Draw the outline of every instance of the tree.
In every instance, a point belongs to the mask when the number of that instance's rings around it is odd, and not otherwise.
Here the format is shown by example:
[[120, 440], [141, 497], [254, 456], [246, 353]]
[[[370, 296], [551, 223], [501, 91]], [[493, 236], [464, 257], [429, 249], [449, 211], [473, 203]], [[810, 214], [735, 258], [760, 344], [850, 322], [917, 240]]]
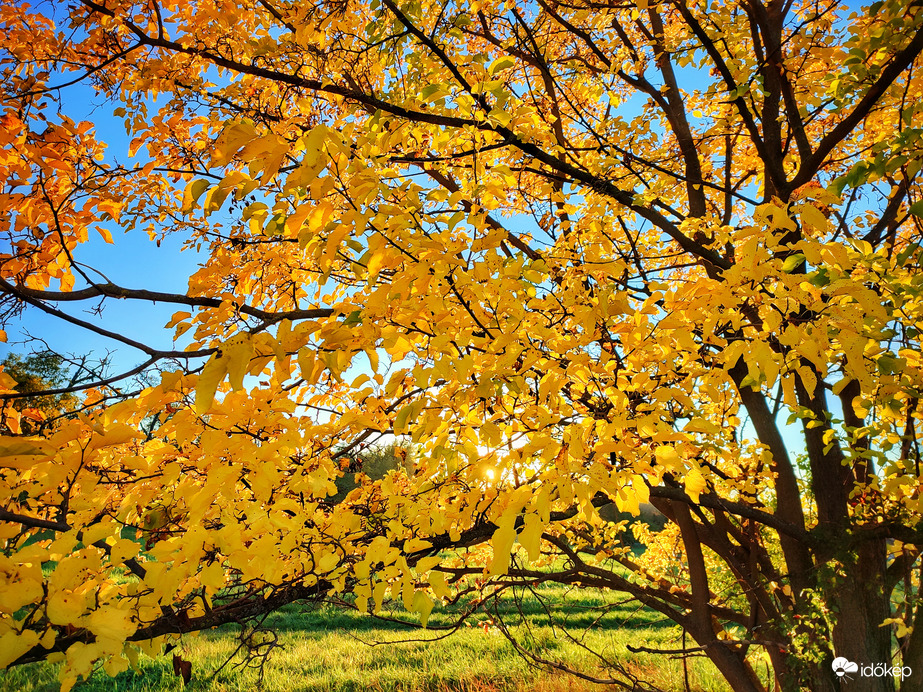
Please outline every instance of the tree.
[[68, 392], [50, 393], [50, 390], [67, 390], [70, 381], [63, 357], [50, 351], [42, 351], [23, 356], [11, 353], [0, 362], [2, 373], [12, 379], [4, 384], [13, 388], [6, 391], [17, 395], [3, 408], [3, 432], [18, 434], [35, 434], [43, 426], [53, 422], [61, 415], [76, 404], [76, 397]]
[[[359, 608], [377, 610], [388, 593], [426, 620], [434, 602], [476, 586], [490, 593], [544, 580], [621, 592], [678, 624], [695, 644], [679, 652], [706, 654], [734, 690], [846, 689], [833, 658], [912, 669], [901, 690], [923, 688], [923, 631], [920, 595], [921, 204], [921, 2], [882, 0], [859, 12], [832, 0], [480, 2], [197, 0], [181, 3], [84, 0], [65, 6], [3, 2], [2, 205], [10, 213], [0, 273], [4, 315], [44, 312], [143, 355], [125, 378], [169, 360], [183, 366], [135, 396], [106, 402], [40, 438], [3, 437], [0, 664], [63, 656], [65, 689], [100, 660], [112, 675], [171, 635], [254, 617], [290, 602], [352, 592]], [[114, 284], [92, 271], [81, 254], [92, 232], [114, 243], [113, 231], [179, 236], [208, 255], [183, 294]], [[369, 481], [332, 504], [342, 457], [386, 433], [419, 445], [411, 472]], [[174, 304], [178, 310], [168, 326], [186, 341], [165, 349], [142, 342], [127, 324], [98, 324], [74, 310], [116, 300]], [[669, 520], [662, 532], [639, 531], [647, 550], [637, 557], [598, 514], [606, 503], [633, 514], [648, 500]], [[78, 120], [67, 94], [79, 87], [125, 122], [128, 152], [106, 150], [107, 125]], [[895, 678], [861, 674], [848, 681], [849, 690], [893, 690]], [[152, 439], [140, 439], [139, 422], [164, 408], [172, 413]], [[614, 668], [613, 683], [635, 684]], [[134, 526], [144, 541], [121, 537]]]
[[337, 492], [328, 500], [335, 503], [345, 499], [348, 494], [367, 480], [377, 481], [386, 478], [391, 471], [413, 473], [413, 453], [409, 446], [393, 443], [363, 447], [358, 450], [350, 449], [340, 457], [340, 468], [345, 474], [335, 481]]

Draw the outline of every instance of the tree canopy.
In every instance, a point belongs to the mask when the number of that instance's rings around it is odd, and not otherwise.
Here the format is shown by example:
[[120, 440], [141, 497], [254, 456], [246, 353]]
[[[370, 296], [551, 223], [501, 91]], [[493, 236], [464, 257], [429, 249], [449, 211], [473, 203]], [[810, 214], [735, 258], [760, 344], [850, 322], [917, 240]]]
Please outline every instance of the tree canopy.
[[25, 357], [11, 353], [0, 362], [2, 373], [7, 379], [2, 383], [5, 389], [12, 387], [19, 396], [12, 402], [12, 406], [3, 406], [0, 430], [8, 434], [32, 434], [40, 431], [41, 427], [54, 423], [58, 416], [76, 406], [77, 398], [72, 392], [50, 393], [56, 389], [68, 389], [78, 381], [68, 377], [63, 357], [48, 350], [32, 353]]
[[[861, 11], [834, 0], [536, 0], [369, 0], [96, 0], [38, 5], [0, 3], [0, 203], [6, 212], [0, 258], [0, 315], [9, 326], [38, 312], [86, 330], [137, 359], [131, 367], [49, 391], [76, 396], [78, 412], [27, 434], [10, 429], [0, 442], [0, 666], [59, 659], [64, 690], [99, 664], [115, 675], [178, 634], [258, 617], [285, 604], [350, 594], [361, 611], [398, 599], [423, 622], [440, 601], [552, 581], [622, 594], [676, 622], [693, 642], [667, 654], [705, 654], [735, 690], [894, 690], [894, 677], [842, 679], [832, 667], [834, 657], [913, 670], [900, 689], [923, 689], [920, 468], [923, 166], [923, 3], [881, 0]], [[184, 292], [112, 282], [86, 258], [95, 242], [124, 243], [125, 234], [150, 236], [150, 245], [123, 263], [138, 266], [170, 236], [204, 257]], [[331, 499], [359, 449], [393, 437], [414, 443], [408, 467], [376, 479], [360, 475], [346, 497]], [[104, 319], [113, 301], [174, 305], [171, 346], [137, 336], [139, 325]], [[633, 516], [648, 502], [667, 518], [662, 531], [637, 523], [638, 550], [598, 510], [612, 504]], [[628, 687], [640, 684], [615, 663], [597, 677]], [[0, 374], [7, 410], [25, 394]]]

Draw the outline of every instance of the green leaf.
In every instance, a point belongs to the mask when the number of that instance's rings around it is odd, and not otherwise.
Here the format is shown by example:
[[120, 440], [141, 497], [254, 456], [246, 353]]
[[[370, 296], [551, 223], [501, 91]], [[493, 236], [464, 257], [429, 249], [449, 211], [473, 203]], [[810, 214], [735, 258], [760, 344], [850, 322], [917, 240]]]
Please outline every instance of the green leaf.
[[923, 161], [919, 158], [914, 158], [907, 163], [906, 170], [906, 174], [908, 178], [912, 178], [916, 176], [923, 167]]
[[805, 254], [797, 253], [785, 259], [782, 266], [782, 271], [786, 273], [792, 273], [804, 263], [805, 259]]
[[401, 409], [395, 418], [393, 429], [394, 434], [401, 434], [407, 431], [409, 422], [415, 418], [423, 402], [415, 401]]
[[827, 188], [836, 195], [840, 196], [845, 188], [849, 182], [847, 176], [840, 176], [834, 180]]
[[490, 121], [497, 123], [501, 127], [507, 127], [511, 120], [510, 114], [496, 108], [490, 111], [489, 115]]
[[811, 274], [810, 283], [813, 285], [820, 288], [829, 285], [830, 281], [829, 271], [825, 268], [821, 268]]
[[920, 248], [920, 244], [915, 242], [911, 244], [898, 254], [897, 259], [897, 265], [902, 266], [909, 259], [917, 253]]
[[143, 517], [143, 528], [148, 531], [156, 531], [165, 526], [169, 521], [169, 513], [163, 505], [157, 504], [150, 509]]
[[440, 84], [431, 84], [423, 88], [420, 95], [423, 100], [430, 102], [443, 98], [447, 95], [444, 85]]
[[740, 389], [745, 389], [743, 388], [750, 387], [754, 391], [760, 391], [760, 382], [748, 374], [742, 380], [740, 384]]
[[362, 320], [361, 316], [363, 312], [360, 310], [355, 310], [348, 315], [344, 320], [342, 324], [345, 326], [351, 326], [361, 324]]
[[488, 74], [492, 77], [501, 71], [512, 67], [516, 65], [516, 60], [510, 56], [503, 56], [492, 62], [488, 69]]
[[908, 210], [910, 214], [920, 217], [923, 217], [923, 200], [911, 204]]
[[288, 215], [281, 213], [275, 213], [264, 226], [263, 231], [266, 236], [275, 237], [282, 235]]
[[877, 359], [877, 367], [880, 374], [887, 375], [899, 374], [906, 368], [906, 359], [892, 356], [894, 355], [884, 354]]

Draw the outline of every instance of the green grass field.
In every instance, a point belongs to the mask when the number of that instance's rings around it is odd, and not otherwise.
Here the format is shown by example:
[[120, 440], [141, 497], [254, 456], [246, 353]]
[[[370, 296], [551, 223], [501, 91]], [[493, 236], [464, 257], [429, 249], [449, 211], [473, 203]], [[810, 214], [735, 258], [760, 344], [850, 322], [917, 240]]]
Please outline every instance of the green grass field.
[[[265, 624], [278, 634], [278, 645], [263, 669], [262, 689], [271, 692], [347, 692], [367, 690], [385, 692], [482, 692], [517, 691], [555, 692], [593, 690], [604, 688], [563, 674], [531, 667], [494, 625], [489, 624], [490, 615], [478, 613], [458, 633], [433, 641], [454, 618], [454, 613], [438, 606], [430, 617], [430, 629], [420, 630], [381, 620], [332, 605], [309, 607], [289, 607], [272, 616]], [[497, 610], [523, 645], [545, 658], [592, 675], [607, 677], [607, 671], [585, 646], [663, 690], [684, 690], [682, 662], [662, 656], [629, 653], [626, 644], [676, 648], [680, 645], [679, 632], [659, 617], [634, 605], [607, 602], [599, 592], [589, 589], [571, 590], [558, 586], [543, 586], [539, 591], [548, 609], [529, 593], [518, 599], [503, 597]], [[238, 646], [239, 627], [230, 627], [185, 638], [178, 651], [193, 664], [193, 680], [185, 689], [197, 692], [247, 692], [258, 689], [259, 671], [241, 664], [240, 655], [222, 667]], [[181, 679], [173, 674], [172, 654], [155, 659], [141, 658], [140, 671], [127, 671], [112, 679], [100, 670], [74, 689], [83, 692], [149, 692], [184, 689]], [[58, 689], [55, 664], [35, 664], [0, 673], [0, 692], [52, 692]], [[689, 660], [689, 688], [698, 691], [727, 689], [708, 661], [698, 658]], [[388, 614], [409, 619], [399, 608]]]

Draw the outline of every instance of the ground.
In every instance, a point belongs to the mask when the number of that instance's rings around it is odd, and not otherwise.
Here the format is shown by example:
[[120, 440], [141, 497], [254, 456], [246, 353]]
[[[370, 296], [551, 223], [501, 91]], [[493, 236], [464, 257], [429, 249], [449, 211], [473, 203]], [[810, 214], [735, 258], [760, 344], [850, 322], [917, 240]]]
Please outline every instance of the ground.
[[[264, 668], [263, 689], [267, 692], [566, 692], [606, 689], [570, 676], [530, 667], [492, 622], [492, 615], [478, 612], [458, 633], [433, 641], [407, 641], [438, 638], [457, 610], [436, 608], [425, 631], [391, 623], [333, 605], [308, 608], [288, 607], [265, 622], [278, 636], [278, 647]], [[664, 691], [684, 691], [684, 676], [681, 660], [629, 652], [627, 644], [678, 648], [681, 644], [681, 633], [654, 613], [638, 608], [636, 604], [618, 604], [594, 590], [544, 586], [536, 590], [546, 601], [556, 621], [552, 627], [545, 609], [531, 594], [501, 600], [499, 612], [511, 622], [518, 607], [525, 613], [535, 650], [542, 649], [541, 655], [585, 672], [605, 677], [598, 660], [587, 649], [596, 650]], [[80, 692], [157, 692], [183, 689], [183, 681], [173, 673], [172, 656], [177, 651], [192, 664], [193, 678], [186, 690], [197, 692], [250, 692], [258, 687], [258, 669], [239, 665], [239, 657], [220, 667], [237, 649], [239, 628], [231, 627], [187, 638], [179, 649], [157, 659], [141, 658], [140, 672], [127, 671], [112, 679], [100, 671], [74, 689]], [[0, 673], [0, 692], [53, 692], [58, 689], [55, 664], [35, 664]], [[702, 658], [693, 658], [688, 665], [690, 691], [727, 690], [712, 666]], [[397, 607], [389, 615], [411, 619]], [[525, 637], [525, 625], [514, 627], [518, 637]], [[567, 621], [573, 641], [558, 624]], [[609, 604], [601, 618], [598, 608]]]

